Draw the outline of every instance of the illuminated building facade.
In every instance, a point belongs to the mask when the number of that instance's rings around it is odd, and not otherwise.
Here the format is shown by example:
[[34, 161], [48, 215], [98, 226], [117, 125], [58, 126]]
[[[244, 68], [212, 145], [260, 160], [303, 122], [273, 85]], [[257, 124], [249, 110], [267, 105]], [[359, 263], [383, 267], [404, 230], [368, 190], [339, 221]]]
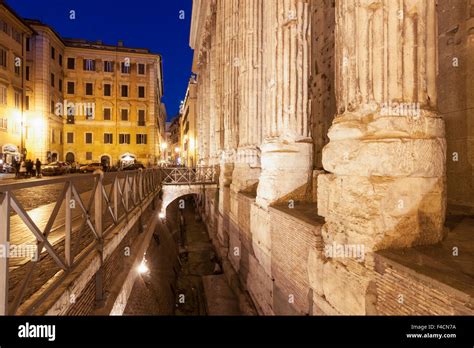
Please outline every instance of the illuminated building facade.
[[[0, 148], [2, 160], [11, 163], [13, 156], [19, 159], [21, 150], [27, 159], [34, 160], [38, 158], [44, 163], [60, 160], [75, 163], [101, 162], [110, 166], [132, 161], [138, 161], [146, 165], [156, 165], [162, 156], [162, 144], [164, 140], [166, 110], [161, 101], [163, 94], [162, 60], [160, 55], [152, 53], [147, 49], [124, 47], [122, 40], [116, 45], [108, 45], [99, 41], [93, 42], [77, 39], [64, 39], [49, 26], [37, 20], [23, 20], [2, 2], [0, 17]], [[14, 65], [19, 60], [19, 66]]]

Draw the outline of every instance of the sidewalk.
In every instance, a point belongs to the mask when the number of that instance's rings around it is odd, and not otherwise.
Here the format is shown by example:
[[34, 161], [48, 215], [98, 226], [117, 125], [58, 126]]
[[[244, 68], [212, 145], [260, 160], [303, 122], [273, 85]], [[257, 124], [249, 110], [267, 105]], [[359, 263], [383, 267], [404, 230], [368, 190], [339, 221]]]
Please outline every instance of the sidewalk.
[[14, 179], [15, 178], [15, 174], [10, 174], [0, 173], [0, 182], [4, 180]]

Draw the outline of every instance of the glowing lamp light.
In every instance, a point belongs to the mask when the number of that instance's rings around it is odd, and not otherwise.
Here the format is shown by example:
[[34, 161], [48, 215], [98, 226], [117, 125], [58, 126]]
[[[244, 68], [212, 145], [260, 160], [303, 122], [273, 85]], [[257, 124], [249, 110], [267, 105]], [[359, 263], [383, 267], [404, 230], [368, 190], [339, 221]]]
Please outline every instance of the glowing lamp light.
[[180, 148], [178, 147], [176, 147], [175, 150], [176, 153], [180, 153]]
[[21, 112], [18, 110], [14, 110], [13, 113], [13, 115], [16, 121], [21, 121]]
[[149, 269], [147, 265], [146, 266], [146, 262], [147, 262], [145, 258], [144, 258], [138, 267], [138, 273], [143, 274], [148, 273], [149, 271]]
[[162, 221], [163, 220], [166, 218], [166, 214], [162, 212], [160, 214], [159, 212], [159, 217]]

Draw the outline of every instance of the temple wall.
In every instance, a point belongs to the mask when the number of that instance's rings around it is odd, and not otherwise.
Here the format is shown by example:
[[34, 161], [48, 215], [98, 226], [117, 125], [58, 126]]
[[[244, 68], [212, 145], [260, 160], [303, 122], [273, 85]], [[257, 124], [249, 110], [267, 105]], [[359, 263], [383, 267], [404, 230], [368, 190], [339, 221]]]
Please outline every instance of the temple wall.
[[[202, 198], [204, 220], [221, 259], [235, 272], [239, 288], [251, 298], [260, 315], [343, 315], [472, 314], [472, 294], [468, 289], [444, 283], [436, 272], [426, 275], [418, 264], [409, 267], [382, 254], [387, 250], [402, 249], [415, 255], [414, 260], [421, 260], [424, 254], [417, 246], [428, 248], [445, 240], [448, 230], [445, 226], [446, 205], [467, 212], [474, 199], [472, 178], [474, 119], [472, 112], [472, 55], [471, 2], [447, 0], [436, 6], [433, 0], [367, 1], [343, 0], [232, 0], [194, 1], [201, 4], [199, 30], [192, 46], [196, 50], [195, 69], [201, 85], [198, 100], [202, 139], [200, 155], [204, 162], [220, 168], [219, 188]], [[339, 257], [330, 254], [340, 247], [360, 248], [362, 254]], [[459, 55], [460, 66], [452, 74], [446, 64], [454, 54]], [[460, 156], [458, 161], [449, 161], [455, 151]]]

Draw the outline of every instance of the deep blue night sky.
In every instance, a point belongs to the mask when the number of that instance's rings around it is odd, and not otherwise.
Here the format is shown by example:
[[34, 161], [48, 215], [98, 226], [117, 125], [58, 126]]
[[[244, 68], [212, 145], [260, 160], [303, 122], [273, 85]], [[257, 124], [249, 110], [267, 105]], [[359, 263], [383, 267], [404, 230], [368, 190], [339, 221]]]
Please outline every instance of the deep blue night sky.
[[[191, 73], [192, 51], [189, 47], [189, 35], [191, 16], [192, 0], [42, 0], [7, 0], [8, 4], [22, 17], [37, 19], [52, 26], [61, 36], [68, 38], [81, 38], [94, 41], [99, 39], [108, 44], [116, 44], [118, 40], [123, 40], [125, 46], [141, 48], [149, 48], [152, 52], [161, 54], [163, 58], [165, 96], [163, 100], [166, 105], [169, 119], [178, 112], [180, 101], [184, 98], [188, 81]], [[76, 20], [69, 19], [69, 10], [76, 10]], [[185, 11], [185, 20], [179, 18], [181, 9]]]

